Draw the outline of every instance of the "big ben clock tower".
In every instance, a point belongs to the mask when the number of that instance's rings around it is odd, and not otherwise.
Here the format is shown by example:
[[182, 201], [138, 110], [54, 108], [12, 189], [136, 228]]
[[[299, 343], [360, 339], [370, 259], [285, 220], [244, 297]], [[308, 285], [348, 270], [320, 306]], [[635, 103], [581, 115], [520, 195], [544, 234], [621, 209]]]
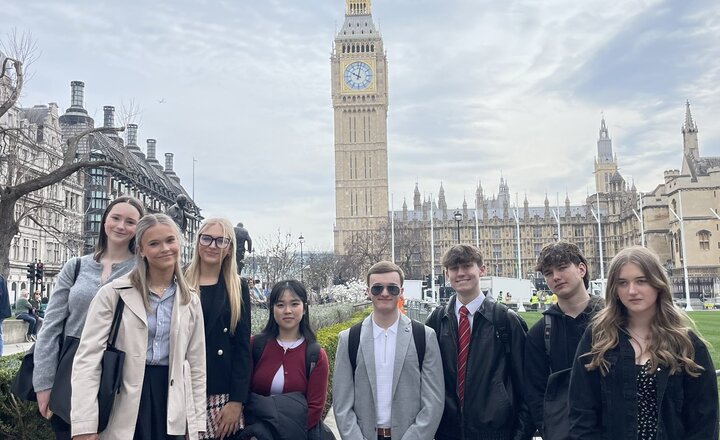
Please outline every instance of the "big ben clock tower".
[[346, 0], [345, 22], [335, 38], [333, 52], [331, 57], [332, 99], [334, 111], [336, 221], [334, 233], [335, 254], [344, 255], [349, 244], [355, 239], [365, 239], [371, 232], [377, 230], [388, 220], [387, 110], [388, 104], [387, 61], [381, 37], [372, 21], [370, 0]]

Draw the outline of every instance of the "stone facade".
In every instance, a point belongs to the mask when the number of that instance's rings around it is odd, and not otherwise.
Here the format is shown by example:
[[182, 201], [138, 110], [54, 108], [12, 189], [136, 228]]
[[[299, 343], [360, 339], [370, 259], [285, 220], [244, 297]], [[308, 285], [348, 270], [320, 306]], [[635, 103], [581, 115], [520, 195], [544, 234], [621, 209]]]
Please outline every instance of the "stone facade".
[[[609, 262], [616, 253], [625, 247], [642, 244], [655, 251], [668, 270], [677, 297], [684, 298], [683, 251], [680, 224], [671, 211], [675, 211], [683, 221], [691, 299], [720, 295], [720, 161], [720, 157], [702, 157], [699, 152], [696, 127], [688, 103], [683, 128], [683, 162], [681, 170], [672, 170], [664, 172], [664, 182], [648, 193], [639, 193], [633, 184], [629, 186], [618, 170], [618, 161], [612, 151], [612, 143], [604, 118], [601, 122], [597, 156], [595, 161], [596, 193], [591, 195], [581, 205], [572, 205], [567, 195], [562, 205], [559, 199], [552, 206], [547, 195], [542, 206], [529, 206], [527, 197], [517, 209], [510, 199], [509, 183], [502, 177], [496, 195], [485, 196], [482, 185], [478, 183], [474, 207], [469, 209], [466, 201], [457, 210], [449, 209], [442, 184], [439, 189], [437, 198], [422, 198], [417, 183], [414, 192], [412, 210], [404, 201], [402, 210], [394, 212], [396, 261], [408, 272], [410, 278], [419, 279], [430, 272], [430, 218], [432, 214], [436, 274], [440, 273], [439, 257], [451, 246], [459, 241], [478, 244], [485, 259], [489, 274], [510, 277], [540, 277], [533, 270], [536, 257], [543, 245], [558, 238], [576, 243], [589, 259], [591, 278], [601, 278], [600, 246], [602, 242], [602, 269], [607, 272]], [[518, 228], [520, 239], [520, 268], [517, 255]], [[599, 215], [600, 227], [599, 231], [595, 215]]]
[[[83, 178], [79, 172], [62, 181], [29, 194], [19, 200], [16, 206], [16, 216], [23, 216], [19, 226], [20, 231], [13, 239], [10, 251], [10, 269], [7, 280], [10, 298], [13, 303], [22, 290], [30, 290], [30, 284], [27, 278], [27, 265], [40, 260], [44, 266], [44, 288], [46, 293], [52, 291], [57, 273], [67, 259], [82, 252]], [[57, 167], [62, 160], [63, 144], [57, 104], [52, 102], [47, 105], [37, 105], [31, 108], [13, 107], [0, 120], [0, 124], [6, 128], [15, 129], [22, 133], [20, 137], [11, 136], [0, 141], [0, 179], [6, 183], [11, 171], [10, 181], [14, 181], [47, 172]], [[0, 102], [7, 100], [9, 83], [0, 81]]]
[[345, 22], [335, 38], [333, 51], [331, 56], [332, 100], [334, 112], [336, 220], [334, 232], [334, 246], [336, 255], [345, 255], [347, 247], [355, 239], [366, 239], [368, 233], [381, 227], [388, 220], [388, 177], [387, 132], [388, 89], [387, 62], [382, 39], [373, 22], [370, 0], [346, 0]]

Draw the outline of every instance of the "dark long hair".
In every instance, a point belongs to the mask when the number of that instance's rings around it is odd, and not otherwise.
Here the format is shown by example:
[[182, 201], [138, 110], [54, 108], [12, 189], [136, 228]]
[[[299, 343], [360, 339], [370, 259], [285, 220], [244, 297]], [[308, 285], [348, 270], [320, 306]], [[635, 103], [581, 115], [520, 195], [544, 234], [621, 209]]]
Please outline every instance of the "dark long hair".
[[310, 325], [307, 291], [302, 283], [293, 279], [281, 281], [275, 284], [270, 293], [268, 300], [269, 317], [266, 325], [262, 332], [269, 336], [277, 337], [279, 334], [279, 329], [274, 317], [274, 306], [285, 291], [289, 291], [297, 296], [302, 301], [303, 305], [304, 313], [299, 326], [299, 331], [304, 337], [308, 344], [316, 342], [316, 336]]
[[[127, 203], [134, 207], [139, 212], [139, 218], [143, 217], [145, 213], [145, 210], [141, 202], [136, 198], [129, 196], [121, 196], [111, 201], [103, 213], [100, 226], [99, 236], [93, 256], [96, 261], [99, 261], [106, 251], [107, 250], [108, 240], [107, 234], [105, 231], [105, 223], [110, 212], [115, 205], [122, 203]], [[135, 237], [133, 237], [128, 244], [129, 249], [131, 253], [135, 253]]]

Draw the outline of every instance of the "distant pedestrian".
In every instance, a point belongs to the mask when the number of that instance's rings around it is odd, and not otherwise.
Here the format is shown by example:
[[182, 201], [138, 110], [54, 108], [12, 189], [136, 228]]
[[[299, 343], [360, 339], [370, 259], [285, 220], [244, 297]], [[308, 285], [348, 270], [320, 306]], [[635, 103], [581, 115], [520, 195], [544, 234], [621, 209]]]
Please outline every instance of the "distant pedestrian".
[[16, 314], [16, 318], [24, 321], [29, 325], [25, 336], [25, 342], [31, 342], [36, 340], [37, 331], [36, 327], [38, 322], [38, 318], [32, 305], [28, 299], [29, 295], [27, 291], [23, 290], [20, 294], [20, 296], [16, 301], [15, 306]]
[[2, 328], [3, 320], [10, 317], [12, 313], [11, 310], [9, 298], [9, 294], [7, 288], [6, 279], [0, 274], [0, 356], [4, 355], [3, 354], [3, 339]]

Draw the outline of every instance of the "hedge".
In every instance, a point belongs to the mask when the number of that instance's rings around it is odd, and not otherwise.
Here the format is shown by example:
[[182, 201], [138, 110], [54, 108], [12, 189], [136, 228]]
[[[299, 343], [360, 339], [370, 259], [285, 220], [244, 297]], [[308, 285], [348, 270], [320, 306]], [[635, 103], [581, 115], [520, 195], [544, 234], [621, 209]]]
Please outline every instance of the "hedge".
[[342, 331], [361, 321], [370, 314], [372, 307], [366, 309], [356, 313], [347, 321], [335, 324], [321, 329], [316, 332], [317, 341], [323, 348], [327, 354], [329, 365], [329, 374], [327, 390], [327, 397], [323, 415], [324, 419], [332, 405], [332, 381], [339, 334]]
[[24, 352], [0, 358], [0, 438], [9, 438], [21, 440], [54, 440], [55, 436], [50, 428], [50, 423], [39, 414], [36, 402], [27, 402], [19, 399], [10, 393], [10, 385], [20, 365]]
[[[35, 402], [27, 402], [19, 399], [10, 393], [10, 386], [24, 354], [20, 353], [0, 358], [0, 438], [10, 438], [20, 440], [53, 440], [55, 436], [50, 428], [50, 423], [40, 416]], [[371, 309], [369, 308], [351, 315], [350, 320], [319, 329], [316, 333], [318, 342], [323, 347], [327, 354], [330, 368], [326, 405], [323, 413], [323, 417], [328, 413], [332, 403], [332, 376], [338, 340], [338, 334], [343, 330], [362, 320], [369, 314]]]

